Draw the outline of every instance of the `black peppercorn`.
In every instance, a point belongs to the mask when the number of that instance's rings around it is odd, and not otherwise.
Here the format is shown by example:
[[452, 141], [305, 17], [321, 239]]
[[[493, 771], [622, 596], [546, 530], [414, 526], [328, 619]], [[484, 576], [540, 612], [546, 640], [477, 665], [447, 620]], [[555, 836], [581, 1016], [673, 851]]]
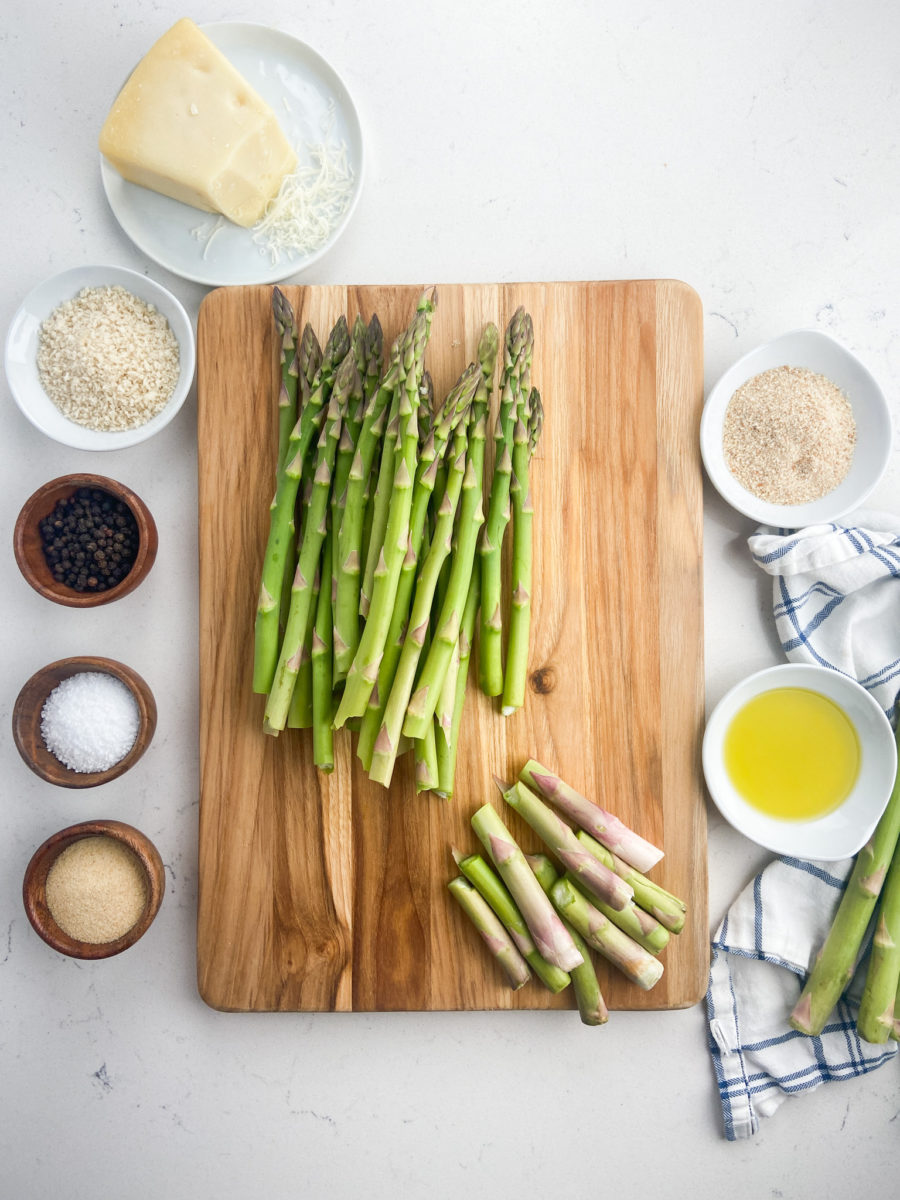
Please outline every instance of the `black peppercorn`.
[[138, 545], [137, 524], [129, 508], [121, 501], [100, 489], [80, 488], [71, 497], [60, 500], [51, 514], [39, 523], [39, 529], [45, 559], [54, 579], [77, 591], [101, 592], [115, 586], [125, 578], [133, 565]]

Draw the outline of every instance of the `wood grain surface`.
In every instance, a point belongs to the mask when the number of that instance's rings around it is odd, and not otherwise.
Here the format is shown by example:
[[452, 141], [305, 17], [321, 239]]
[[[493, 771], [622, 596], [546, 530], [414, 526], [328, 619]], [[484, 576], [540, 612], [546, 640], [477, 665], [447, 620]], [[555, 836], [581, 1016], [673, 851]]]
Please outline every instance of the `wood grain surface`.
[[[534, 981], [513, 994], [445, 888], [454, 871], [450, 850], [479, 848], [468, 818], [487, 799], [504, 808], [490, 775], [513, 777], [530, 755], [546, 763], [667, 851], [651, 876], [689, 903], [688, 926], [662, 953], [666, 973], [654, 990], [644, 994], [599, 960], [598, 972], [609, 1008], [672, 1008], [696, 1003], [704, 993], [708, 958], [706, 828], [699, 759], [703, 706], [701, 491], [698, 427], [702, 395], [702, 313], [696, 293], [675, 281], [440, 286], [427, 364], [441, 394], [471, 360], [484, 322], [494, 320], [502, 329], [519, 303], [532, 313], [536, 334], [533, 381], [542, 391], [547, 421], [532, 473], [535, 508], [535, 602], [529, 691], [524, 709], [507, 720], [478, 690], [473, 656], [454, 800], [416, 795], [408, 756], [399, 762], [390, 791], [369, 783], [355, 759], [352, 734], [336, 734], [334, 774], [320, 776], [313, 767], [310, 731], [288, 731], [276, 739], [262, 734], [263, 698], [251, 693], [253, 622], [274, 477], [276, 353], [269, 287], [218, 289], [202, 303], [198, 333], [201, 747], [198, 946], [198, 988], [208, 1004], [221, 1010], [456, 1010], [575, 1007], [569, 990], [555, 997]], [[323, 343], [337, 315], [380, 315], [387, 343], [410, 319], [420, 287], [284, 287], [301, 324], [310, 320]], [[539, 849], [534, 836], [508, 809], [504, 816], [526, 850]]]

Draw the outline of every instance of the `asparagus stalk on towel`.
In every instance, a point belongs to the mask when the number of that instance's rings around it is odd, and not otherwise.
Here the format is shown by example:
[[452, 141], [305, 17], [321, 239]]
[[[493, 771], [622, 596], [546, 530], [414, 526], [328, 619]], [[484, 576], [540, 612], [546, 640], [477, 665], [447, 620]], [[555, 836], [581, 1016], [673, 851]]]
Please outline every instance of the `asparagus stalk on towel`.
[[[900, 836], [900, 775], [898, 775], [884, 812], [871, 838], [858, 854], [831, 927], [790, 1017], [791, 1027], [811, 1036], [819, 1035], [841, 995], [851, 980], [865, 933], [879, 897]], [[900, 725], [896, 736], [900, 739]]]
[[[269, 533], [265, 553], [256, 619], [253, 691], [263, 694], [269, 692], [272, 686], [279, 657], [279, 620], [284, 572], [294, 544], [294, 513], [304, 465], [309, 449], [319, 434], [337, 373], [349, 350], [350, 337], [345, 317], [341, 316], [331, 331], [312, 389], [289, 436], [282, 464], [278, 472], [275, 497], [271, 508]], [[305, 331], [301, 347], [301, 360], [304, 353], [315, 356], [314, 335], [309, 338]], [[304, 362], [300, 361], [299, 374], [304, 375]]]
[[870, 959], [858, 1016], [857, 1029], [861, 1038], [870, 1043], [884, 1043], [892, 1036], [895, 1024], [895, 1008], [900, 978], [900, 850], [896, 850], [886, 879], [880, 900]]
[[[608, 1021], [608, 1010], [601, 991], [595, 968], [590, 956], [587, 944], [573, 926], [564, 920], [564, 924], [584, 959], [583, 963], [572, 970], [571, 979], [582, 1023], [592, 1027], [604, 1024]], [[541, 855], [527, 855], [527, 860], [544, 891], [549, 896], [558, 878], [556, 871], [548, 856]]]
[[558, 913], [578, 931], [589, 945], [614, 965], [643, 990], [650, 990], [663, 975], [663, 966], [659, 960], [640, 946], [613, 924], [568, 879], [558, 879], [551, 889], [551, 897]]
[[464, 856], [454, 850], [453, 856], [460, 871], [484, 898], [508, 931], [518, 949], [537, 977], [555, 994], [563, 990], [570, 984], [570, 974], [545, 960], [538, 951], [527, 925], [509, 891], [481, 855], [475, 854]]
[[581, 845], [572, 829], [532, 791], [521, 782], [509, 785], [496, 778], [495, 782], [503, 794], [504, 799], [533, 829], [567, 870], [571, 872], [592, 895], [617, 910], [624, 910], [633, 899], [633, 889]]
[[568, 971], [582, 962], [583, 958], [530, 868], [524, 855], [500, 817], [491, 805], [484, 805], [471, 818], [472, 826], [513, 897], [543, 958], [563, 970]]
[[686, 917], [686, 904], [656, 883], [637, 871], [583, 830], [579, 830], [576, 835], [584, 847], [632, 887], [634, 894], [634, 901], [639, 907], [652, 916], [669, 931], [677, 934], [683, 929]]
[[663, 852], [630, 829], [617, 818], [580, 794], [555, 773], [533, 759], [528, 761], [520, 773], [521, 781], [541, 795], [579, 827], [589, 833], [614, 853], [641, 872], [648, 872], [663, 856]]
[[511, 986], [517, 990], [529, 981], [531, 974], [528, 966], [499, 920], [485, 900], [465, 878], [457, 877], [448, 884], [449, 890], [473, 924], [487, 947], [505, 974]]
[[533, 547], [532, 543], [533, 507], [530, 478], [530, 464], [540, 437], [543, 423], [543, 411], [540, 393], [533, 387], [528, 395], [521, 389], [513, 440], [511, 489], [513, 527], [512, 546], [512, 572], [507, 659], [504, 676], [502, 712], [507, 717], [524, 705], [530, 639]]

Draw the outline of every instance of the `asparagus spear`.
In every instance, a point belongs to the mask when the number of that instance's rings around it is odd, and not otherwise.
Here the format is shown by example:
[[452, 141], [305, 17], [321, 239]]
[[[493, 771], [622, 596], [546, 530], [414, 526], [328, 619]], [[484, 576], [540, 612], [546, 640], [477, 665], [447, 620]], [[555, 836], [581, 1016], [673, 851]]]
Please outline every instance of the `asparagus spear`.
[[417, 794], [434, 789], [437, 785], [437, 763], [435, 743], [435, 728], [432, 722], [424, 738], [414, 741], [415, 773]]
[[304, 463], [309, 448], [318, 434], [337, 373], [349, 350], [349, 332], [345, 317], [341, 316], [331, 331], [312, 390], [289, 437], [278, 479], [270, 517], [270, 528], [265, 553], [256, 620], [253, 689], [255, 693], [268, 693], [272, 685], [279, 656], [278, 635], [280, 605], [285, 568], [294, 540], [294, 512]]
[[333, 649], [332, 594], [331, 584], [334, 532], [329, 528], [325, 541], [320, 568], [320, 588], [311, 648], [313, 735], [313, 753], [315, 766], [330, 774], [334, 768], [333, 729]]
[[539, 953], [523, 917], [508, 890], [483, 858], [476, 854], [464, 856], [453, 850], [453, 857], [462, 873], [483, 897], [508, 931], [520, 953], [541, 981], [555, 994], [565, 989], [570, 983], [569, 973], [547, 962]]
[[337, 376], [319, 442], [308, 517], [305, 526], [294, 579], [290, 612], [273, 684], [265, 710], [264, 727], [267, 732], [277, 734], [285, 725], [300, 664], [300, 658], [312, 596], [313, 583], [327, 529], [327, 515], [336, 454], [347, 397], [357, 385], [358, 375], [356, 364], [351, 356], [347, 356], [342, 363]]
[[456, 430], [446, 490], [436, 519], [434, 532], [416, 587], [406, 633], [397, 666], [385, 705], [381, 725], [374, 743], [368, 770], [372, 779], [388, 787], [391, 778], [409, 698], [414, 684], [416, 668], [423, 652], [428, 631], [432, 599], [442, 564], [450, 553], [453, 525], [466, 471], [466, 431], [461, 425]]
[[900, 853], [896, 849], [882, 892], [870, 959], [857, 1022], [857, 1029], [861, 1038], [871, 1043], [885, 1043], [891, 1035], [894, 1027], [895, 1004], [900, 980]]
[[[575, 928], [563, 919], [564, 924], [584, 959], [583, 964], [572, 969], [571, 976], [573, 988], [582, 1022], [590, 1027], [607, 1023], [609, 1015], [600, 987], [595, 968], [589, 954], [587, 945]], [[558, 877], [557, 873], [550, 860], [545, 854], [525, 856], [543, 890], [549, 895]]]
[[568, 871], [572, 872], [592, 895], [617, 910], [624, 910], [633, 898], [633, 889], [583, 847], [570, 827], [521, 782], [510, 785], [494, 777], [507, 803], [529, 824]]
[[566, 815], [573, 823], [592, 835], [605, 846], [641, 872], [649, 871], [663, 856], [663, 852], [632, 831], [617, 818], [580, 794], [549, 769], [532, 759], [528, 761], [520, 773], [520, 779]]
[[671, 939], [669, 932], [661, 923], [631, 900], [624, 909], [618, 911], [595, 896], [572, 871], [566, 871], [564, 877], [581, 891], [602, 914], [650, 954], [659, 955]]
[[311, 657], [313, 634], [317, 615], [321, 581], [321, 572], [317, 569], [300, 656], [300, 663], [288, 714], [287, 727], [304, 729], [313, 727], [313, 700], [312, 661]]
[[472, 827], [484, 846], [521, 912], [539, 952], [546, 961], [568, 972], [582, 962], [583, 958], [536, 879], [521, 850], [492, 806], [487, 803], [475, 812], [471, 819]]
[[[395, 472], [395, 456], [399, 449], [399, 439], [395, 440], [394, 421], [399, 422], [399, 412], [400, 392], [395, 400], [388, 418], [386, 439], [383, 448], [377, 483], [374, 495], [371, 528], [366, 551], [360, 588], [359, 611], [364, 618], [368, 616], [374, 587], [375, 574], [387, 533], [387, 526], [391, 505], [393, 483]], [[424, 339], [423, 350], [428, 341], [435, 304], [434, 291], [425, 291], [420, 298], [414, 320], [420, 336]], [[424, 372], [424, 363], [420, 360], [417, 364], [416, 388], [420, 387]]]
[[[323, 359], [323, 353], [311, 324], [306, 323], [298, 344], [295, 357], [298, 375], [297, 413], [301, 413], [310, 400]], [[282, 585], [279, 620], [279, 627], [283, 631], [289, 612], [293, 576], [296, 565], [297, 543], [294, 516], [292, 513], [289, 524], [289, 539], [282, 574]], [[280, 451], [282, 469], [286, 466], [287, 445], [290, 441], [291, 428], [288, 433], [284, 451]]]
[[437, 794], [445, 799], [454, 795], [457, 756], [460, 731], [464, 707], [472, 646], [480, 599], [480, 572], [476, 570], [472, 575], [469, 592], [463, 614], [458, 642], [458, 667], [455, 679], [455, 691], [449, 736], [445, 736], [443, 729], [439, 726], [436, 736], [436, 746], [438, 766], [438, 781]]
[[409, 703], [402, 731], [408, 736], [415, 738], [423, 736], [433, 717], [460, 628], [462, 613], [468, 593], [477, 545], [478, 532], [483, 522], [481, 472], [483, 461], [485, 429], [483, 416], [479, 418], [470, 432], [468, 453], [460, 500], [455, 551], [446, 593], [429, 651]]
[[465, 371], [434, 416], [433, 423], [420, 452], [410, 518], [410, 529], [383, 658], [379, 667], [377, 686], [373, 691], [362, 725], [358, 747], [358, 754], [366, 769], [370, 771], [375, 742], [381, 728], [407, 631], [416, 580], [416, 569], [420, 560], [429, 506], [433, 493], [437, 471], [445, 456], [449, 439], [457, 428], [464, 428], [475, 390], [477, 369], [474, 365]]
[[510, 515], [510, 497], [513, 439], [519, 394], [530, 389], [530, 368], [533, 345], [533, 330], [530, 318], [520, 306], [510, 320], [505, 337], [504, 371], [500, 397], [500, 404], [495, 430], [495, 464], [487, 517], [480, 545], [482, 589], [479, 671], [482, 689], [490, 696], [500, 695], [503, 691], [501, 581], [502, 543]]
[[[791, 1014], [790, 1024], [801, 1033], [816, 1036], [821, 1033], [828, 1018], [852, 976], [863, 938], [877, 902], [900, 835], [900, 774], [899, 772], [886, 807], [872, 837], [858, 854], [830, 930], [808, 977], [804, 988]], [[900, 723], [896, 737], [900, 743]]]
[[663, 967], [660, 961], [641, 947], [613, 924], [567, 879], [561, 878], [551, 888], [551, 897], [558, 913], [576, 929], [590, 946], [612, 963], [643, 990], [650, 990], [663, 975]]
[[375, 684], [388, 633], [398, 585], [407, 546], [418, 440], [417, 414], [419, 403], [419, 387], [429, 326], [426, 314], [420, 311], [415, 322], [414, 333], [404, 366], [405, 372], [399, 408], [398, 453], [385, 536], [374, 578], [371, 606], [355, 657], [348, 672], [345, 689], [335, 719], [335, 727], [341, 727], [349, 717], [363, 717]]
[[448, 883], [448, 888], [478, 931], [490, 951], [506, 975], [511, 986], [516, 990], [523, 986], [531, 977], [528, 966], [493, 911], [470, 883], [462, 877], [457, 877]]
[[686, 913], [685, 903], [633, 868], [584, 831], [578, 831], [576, 837], [587, 850], [628, 883], [633, 889], [635, 903], [672, 933], [679, 933], [684, 928]]
[[363, 541], [363, 523], [374, 459], [384, 433], [386, 421], [402, 383], [403, 360], [412, 335], [411, 330], [406, 330], [396, 339], [391, 352], [391, 364], [383, 380], [368, 399], [358, 440], [348, 476], [344, 512], [338, 536], [337, 564], [337, 591], [334, 603], [334, 643], [335, 663], [340, 680], [345, 678], [358, 648], [359, 637], [360, 564]]
[[[335, 544], [339, 544], [339, 535], [346, 509], [350, 474], [368, 400], [365, 390], [365, 382], [368, 377], [369, 362], [368, 329], [359, 314], [354, 324], [351, 346], [359, 373], [358, 386], [353, 394], [348, 397], [347, 414], [343, 424], [337, 455], [331, 502], [331, 529]], [[332, 612], [336, 601], [339, 570], [336, 552], [332, 554], [332, 579], [329, 585], [332, 590]], [[345, 678], [346, 668], [337, 662], [333, 650], [331, 655], [335, 687]]]
[[273, 314], [276, 330], [281, 339], [280, 352], [281, 380], [278, 399], [279, 430], [277, 464], [279, 470], [284, 463], [289, 437], [297, 419], [299, 368], [297, 349], [298, 330], [292, 306], [278, 287], [274, 287], [272, 298]]
[[[461, 661], [461, 653], [462, 619], [461, 621], [460, 636], [456, 641], [435, 711], [434, 718], [437, 742], [445, 748], [445, 753], [449, 748]], [[466, 616], [463, 609], [463, 618]]]
[[524, 705], [528, 659], [531, 616], [533, 507], [530, 483], [530, 462], [539, 440], [543, 422], [543, 411], [540, 393], [533, 387], [527, 397], [522, 388], [513, 439], [512, 472], [510, 487], [513, 518], [511, 602], [506, 666], [503, 689], [502, 712], [505, 717]]

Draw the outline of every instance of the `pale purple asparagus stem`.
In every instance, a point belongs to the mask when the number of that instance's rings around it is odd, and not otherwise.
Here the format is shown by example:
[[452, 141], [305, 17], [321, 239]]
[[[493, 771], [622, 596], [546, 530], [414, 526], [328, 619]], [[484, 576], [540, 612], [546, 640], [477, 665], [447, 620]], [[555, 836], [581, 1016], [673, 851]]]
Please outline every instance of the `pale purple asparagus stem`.
[[663, 851], [637, 834], [616, 817], [579, 793], [554, 773], [534, 760], [529, 760], [520, 773], [521, 781], [535, 790], [582, 829], [591, 834], [606, 847], [639, 871], [645, 873], [663, 858]]
[[457, 877], [448, 884], [449, 889], [477, 930], [492, 956], [496, 959], [514, 990], [523, 986], [531, 979], [531, 972], [526, 962], [512, 941], [510, 936], [491, 908], [477, 890], [464, 877]]
[[588, 944], [615, 966], [643, 990], [649, 990], [660, 980], [664, 969], [661, 962], [618, 928], [566, 879], [562, 878], [552, 886], [551, 896], [558, 911], [582, 936]]
[[529, 866], [522, 851], [493, 807], [487, 803], [471, 817], [472, 827], [484, 846], [516, 903], [534, 939], [538, 951], [545, 960], [567, 972], [583, 962], [583, 958]]
[[530, 789], [520, 782], [509, 787], [495, 777], [495, 781], [503, 792], [505, 801], [526, 821], [568, 871], [572, 873], [591, 894], [614, 910], [623, 911], [632, 900], [634, 893], [632, 887], [607, 866], [592, 855], [582, 846], [572, 829]]

